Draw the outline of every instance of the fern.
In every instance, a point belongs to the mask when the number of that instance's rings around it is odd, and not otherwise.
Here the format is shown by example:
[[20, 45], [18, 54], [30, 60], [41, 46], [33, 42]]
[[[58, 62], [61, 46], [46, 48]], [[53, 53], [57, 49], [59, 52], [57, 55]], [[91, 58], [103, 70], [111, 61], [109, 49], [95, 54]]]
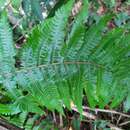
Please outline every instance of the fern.
[[4, 85], [10, 92], [11, 93], [15, 96], [15, 93], [12, 92], [12, 89], [15, 88], [15, 83], [14, 78], [7, 74], [10, 73], [14, 73], [15, 71], [15, 61], [14, 57], [15, 55], [15, 51], [13, 43], [13, 39], [11, 30], [10, 29], [7, 21], [7, 17], [5, 12], [4, 11], [1, 15], [0, 24], [0, 77], [2, 77], [0, 83], [1, 81]]
[[[95, 84], [96, 79], [102, 83], [95, 87], [96, 91], [95, 100], [94, 98], [95, 103], [93, 102], [91, 106], [95, 106], [98, 105], [103, 108], [107, 104], [111, 101], [114, 95], [108, 96], [109, 90], [111, 91], [112, 86], [108, 84], [109, 80], [115, 80], [113, 78], [106, 80], [104, 76], [108, 75], [111, 77], [112, 73], [103, 70], [103, 77], [105, 79], [98, 79], [97, 68], [103, 67], [105, 69], [109, 70], [108, 62], [110, 61], [111, 55], [107, 55], [112, 52], [107, 53], [105, 49], [103, 52], [106, 52], [107, 56], [103, 55], [99, 57], [101, 50], [99, 51], [100, 46], [102, 50], [104, 46], [99, 44], [104, 38], [107, 42], [104, 41], [103, 44], [107, 44], [110, 39], [115, 40], [122, 32], [122, 31], [116, 34], [114, 31], [114, 33], [117, 37], [114, 36], [109, 38], [109, 33], [104, 36], [102, 34], [105, 28], [107, 21], [111, 19], [110, 15], [104, 17], [100, 20], [98, 24], [95, 25], [86, 32], [84, 23], [87, 18], [84, 14], [85, 10], [87, 3], [83, 5], [83, 8], [73, 23], [72, 28], [70, 34], [66, 40], [67, 44], [64, 44], [65, 36], [67, 35], [56, 35], [60, 32], [62, 34], [62, 30], [59, 31], [59, 29], [65, 28], [67, 24], [63, 27], [60, 24], [56, 25], [53, 23], [60, 23], [56, 21], [58, 16], [59, 22], [63, 17], [59, 13], [53, 18], [48, 20], [42, 25], [43, 29], [42, 34], [46, 33], [44, 41], [39, 43], [41, 48], [38, 55], [35, 53], [35, 57], [40, 57], [42, 53], [43, 53], [42, 62], [34, 63], [38, 65], [38, 69], [34, 68], [32, 73], [32, 68], [25, 76], [24, 71], [22, 76], [19, 75], [19, 79], [24, 78], [23, 82], [31, 83], [35, 86], [29, 85], [28, 84], [29, 92], [33, 93], [35, 97], [37, 97], [37, 93], [41, 93], [38, 98], [39, 102], [43, 98], [43, 104], [50, 109], [56, 109], [62, 112], [62, 102], [60, 103], [61, 98], [64, 104], [70, 109], [70, 102], [73, 101], [77, 106], [81, 113], [82, 110], [82, 96], [83, 88], [87, 89]], [[92, 81], [89, 81], [91, 85], [89, 86], [84, 85], [86, 81], [89, 77], [93, 77]], [[88, 65], [86, 64], [91, 64], [92, 66], [89, 73], [92, 75], [88, 77]], [[34, 50], [29, 56], [32, 58], [33, 57], [32, 53], [37, 51]], [[107, 91], [104, 90], [104, 88], [109, 85]], [[104, 57], [103, 63], [99, 62]], [[31, 49], [28, 41], [27, 46]], [[54, 37], [49, 33], [53, 32]], [[104, 95], [101, 94], [103, 89], [104, 91]], [[93, 61], [98, 61], [97, 64]], [[88, 91], [86, 96], [89, 96]], [[89, 62], [82, 62], [87, 60]], [[104, 60], [108, 61], [106, 64]], [[108, 42], [106, 38], [106, 37], [108, 37]], [[53, 26], [56, 28], [58, 29], [54, 29]], [[42, 38], [44, 35], [41, 36], [41, 40]], [[57, 36], [61, 38], [60, 40]], [[97, 51], [99, 52], [97, 56]], [[118, 32], [118, 28], [117, 30], [116, 32]], [[35, 33], [35, 29], [33, 32]], [[32, 41], [32, 45], [34, 44]], [[37, 78], [38, 76], [39, 74], [39, 78]], [[43, 47], [42, 49], [41, 44]], [[67, 23], [67, 21], [64, 22]], [[53, 29], [53, 31], [50, 30]], [[65, 61], [71, 61], [70, 62]], [[47, 102], [50, 101], [50, 103]], [[53, 105], [56, 104], [56, 106]], [[28, 60], [23, 60], [26, 61]], [[91, 105], [91, 100], [90, 103]]]
[[21, 97], [23, 96], [19, 97], [15, 103], [13, 105], [15, 109], [16, 107], [19, 111], [24, 112], [30, 112], [34, 113], [43, 114], [44, 113], [42, 109], [41, 110], [39, 106], [38, 108], [39, 104], [36, 102], [35, 101], [32, 96], [28, 96], [24, 97], [25, 96]]
[[[110, 102], [115, 97], [113, 101], [111, 106], [114, 107], [118, 105], [124, 98], [126, 94], [126, 91], [122, 91], [122, 98], [117, 103], [116, 101], [117, 95], [115, 94], [109, 95], [114, 89], [113, 85], [117, 77], [113, 75], [117, 72], [113, 70], [115, 64], [120, 58], [123, 59], [126, 57], [118, 57], [113, 53], [117, 46], [113, 44], [117, 42], [119, 43], [119, 36], [123, 34], [123, 30], [118, 28], [109, 32], [111, 33], [102, 34], [108, 21], [111, 19], [111, 15], [104, 16], [97, 24], [92, 26], [91, 28], [86, 31], [84, 23], [87, 18], [87, 12], [85, 15], [85, 8], [88, 3], [85, 0], [86, 4], [82, 7], [81, 11], [73, 23], [72, 28], [70, 33], [64, 30], [64, 33], [61, 31], [67, 27], [67, 21], [66, 21], [60, 25], [55, 25], [55, 23], [60, 23], [62, 19], [65, 14], [61, 16], [59, 12], [62, 12], [64, 8], [59, 11], [58, 12], [54, 18], [48, 19], [44, 24], [39, 26], [43, 27], [43, 30], [39, 29], [42, 33], [41, 32], [42, 36], [39, 36], [40, 52], [35, 50], [31, 53], [30, 58], [35, 57], [42, 60], [37, 63], [35, 59], [34, 61], [38, 68], [29, 69], [30, 73], [26, 72], [28, 75], [23, 74], [19, 79], [23, 79], [21, 77], [25, 79], [24, 83], [29, 82], [32, 84], [26, 89], [36, 97], [38, 92], [40, 95], [38, 98], [39, 102], [43, 98], [43, 105], [47, 106], [50, 110], [56, 109], [62, 113], [62, 105], [65, 104], [69, 109], [72, 100], [77, 107], [81, 113], [82, 109], [82, 93], [85, 88], [87, 96], [89, 100], [90, 105], [94, 107], [98, 105], [102, 108]], [[98, 72], [101, 67], [103, 73], [101, 79], [98, 79]], [[89, 87], [93, 86], [94, 89], [90, 90], [91, 92], [87, 92]], [[121, 90], [122, 83], [116, 84], [116, 88], [118, 85]], [[95, 95], [93, 100], [92, 98], [91, 91]], [[31, 49], [29, 44], [31, 42], [27, 42], [27, 46]], [[36, 42], [32, 43], [32, 48], [37, 49], [38, 47], [34, 48], [33, 44]], [[87, 87], [85, 82], [89, 80], [89, 85], [88, 82]], [[101, 84], [95, 84], [99, 80]], [[35, 52], [39, 52], [38, 57]], [[114, 42], [109, 45], [110, 41]], [[24, 59], [23, 63], [28, 60]], [[66, 13], [66, 17], [70, 15]], [[63, 102], [59, 102], [62, 98]], [[64, 40], [67, 40], [65, 45]], [[67, 39], [64, 37], [68, 35]], [[25, 47], [27, 51], [30, 50]], [[125, 49], [121, 51], [126, 52]], [[28, 58], [27, 54], [24, 56]], [[35, 56], [31, 55], [35, 53]], [[34, 87], [31, 85], [34, 84]], [[113, 73], [110, 71], [114, 71]], [[32, 38], [34, 42], [33, 37]]]
[[14, 55], [15, 57], [15, 51], [13, 45], [13, 41], [12, 34], [9, 28], [9, 26], [7, 22], [7, 18], [5, 13], [3, 13], [0, 20], [0, 45], [1, 43], [0, 50], [1, 48], [0, 53], [0, 58], [1, 62], [0, 66], [1, 64], [0, 69], [1, 73], [10, 73], [15, 70], [14, 63], [15, 65]]
[[[48, 64], [51, 62], [56, 62], [57, 58], [58, 59], [62, 61], [62, 59], [63, 58], [59, 57], [60, 53], [59, 49], [63, 46], [64, 42], [64, 38], [66, 34], [65, 30], [67, 26], [67, 24], [68, 18], [71, 13], [71, 9], [72, 7], [73, 1], [70, 1], [68, 4], [63, 7], [57, 12], [55, 17], [49, 20], [44, 22], [42, 26], [43, 30], [41, 34], [43, 35], [39, 35], [39, 44], [38, 44], [34, 42], [29, 42], [31, 39], [28, 41], [27, 45], [29, 48], [24, 50], [22, 56], [23, 61], [23, 66], [26, 67], [32, 66], [33, 64], [37, 66], [38, 64], [38, 66], [41, 64]], [[21, 79], [21, 77], [25, 78], [24, 79], [23, 83], [27, 82], [26, 86], [28, 86], [28, 81], [26, 80], [30, 80], [33, 84], [34, 82], [35, 90], [34, 88], [33, 92], [39, 91], [37, 92], [41, 93], [41, 97], [40, 100], [43, 99], [43, 104], [47, 105], [49, 107], [47, 108], [53, 109], [52, 104], [56, 104], [53, 108], [58, 107], [57, 109], [61, 111], [62, 111], [61, 106], [58, 99], [60, 99], [56, 85], [54, 83], [49, 86], [50, 85], [45, 83], [46, 87], [44, 87], [44, 83], [42, 86], [42, 83], [36, 83], [39, 82], [39, 78], [36, 78], [36, 74], [42, 76], [39, 76], [42, 82], [52, 77], [53, 79], [53, 75], [55, 75], [54, 67], [52, 66], [50, 66], [47, 70], [41, 67], [33, 70], [28, 76], [28, 74], [25, 76], [24, 72], [22, 76], [19, 75], [18, 76], [18, 77], [21, 76], [17, 79]], [[33, 48], [35, 43], [39, 47], [32, 49], [34, 48], [31, 49], [29, 45], [31, 43], [32, 43]], [[51, 101], [49, 94], [50, 96], [50, 92], [54, 99], [51, 103]], [[49, 99], [50, 101], [50, 105], [48, 102]], [[58, 23], [60, 25], [55, 25]], [[36, 31], [34, 30], [33, 32], [35, 33]], [[47, 30], [48, 30], [48, 32], [44, 32]], [[28, 55], [30, 56], [26, 57], [28, 53]], [[46, 75], [44, 76], [43, 74], [45, 73]], [[30, 59], [27, 58], [31, 57], [30, 58]], [[46, 100], [47, 97], [48, 100]], [[57, 32], [52, 32], [55, 31]], [[41, 71], [42, 69], [42, 73]]]
[[17, 114], [21, 111], [15, 107], [11, 104], [5, 104], [7, 105], [3, 104], [0, 104], [0, 115], [7, 115], [5, 116]]
[[[82, 0], [83, 4], [80, 11], [71, 23], [69, 23], [69, 19], [71, 16], [71, 11], [73, 7], [74, 1], [70, 0], [69, 2], [59, 9], [56, 13], [54, 17], [47, 19], [42, 23], [33, 29], [27, 41], [24, 46], [20, 51], [20, 58], [22, 63], [22, 67], [19, 70], [14, 67], [15, 60], [14, 59], [15, 53], [12, 40], [12, 36], [9, 30], [9, 28], [4, 16], [2, 16], [2, 20], [0, 22], [0, 63], [1, 61], [0, 69], [2, 80], [2, 82], [7, 89], [12, 91], [15, 95], [16, 89], [15, 87], [17, 84], [20, 92], [16, 96], [16, 101], [13, 100], [12, 104], [17, 107], [18, 107], [20, 111], [25, 111], [29, 112], [42, 113], [41, 108], [46, 107], [50, 110], [54, 111], [55, 109], [63, 114], [63, 106], [71, 110], [71, 103], [74, 103], [80, 112], [82, 114], [82, 100], [86, 95], [90, 106], [93, 107], [99, 106], [99, 108], [104, 108], [108, 103], [110, 107], [113, 108], [117, 107], [124, 99], [127, 96], [129, 76], [129, 56], [128, 54], [130, 50], [128, 46], [128, 42], [126, 40], [126, 44], [122, 44], [122, 39], [129, 37], [125, 33], [125, 28], [116, 28], [109, 32], [107, 28], [107, 22], [114, 16], [109, 14], [103, 17], [96, 23], [89, 28], [88, 29], [85, 25], [88, 19], [88, 0]], [[29, 93], [23, 96], [23, 90], [27, 91]], [[5, 76], [9, 76], [6, 80], [4, 78]], [[31, 109], [28, 104], [32, 105]], [[8, 37], [8, 40], [5, 38]], [[85, 93], [82, 92], [85, 90]]]

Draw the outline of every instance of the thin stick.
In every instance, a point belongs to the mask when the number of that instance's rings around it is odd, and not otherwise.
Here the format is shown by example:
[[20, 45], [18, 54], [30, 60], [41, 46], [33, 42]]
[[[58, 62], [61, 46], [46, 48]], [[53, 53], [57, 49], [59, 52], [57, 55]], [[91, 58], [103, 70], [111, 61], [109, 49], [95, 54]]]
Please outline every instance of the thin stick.
[[109, 126], [111, 130], [124, 130], [122, 129], [117, 127], [112, 124], [107, 125]]
[[120, 115], [118, 119], [116, 124], [118, 125], [122, 117], [122, 115]]
[[56, 123], [56, 117], [55, 112], [52, 112], [53, 116], [54, 123]]
[[129, 115], [119, 112], [112, 110], [99, 109], [95, 109], [85, 106], [82, 108], [85, 109], [90, 110], [95, 112], [96, 111], [106, 113], [110, 113], [120, 115], [124, 117], [130, 118], [130, 115]]
[[[85, 113], [83, 110], [82, 115], [89, 119], [94, 120], [98, 119], [97, 118], [96, 116], [90, 113], [86, 112]], [[108, 124], [109, 127], [113, 130], [123, 130], [119, 128], [112, 124]], [[79, 112], [75, 106], [71, 106], [72, 110], [74, 110], [74, 111], [79, 113]]]
[[114, 121], [114, 117], [112, 112], [111, 114], [111, 118], [112, 122]]
[[61, 114], [59, 115], [60, 121], [60, 128], [64, 127], [63, 126], [63, 118]]
[[129, 124], [130, 122], [130, 121], [125, 121], [127, 122], [124, 122], [120, 124], [119, 125], [119, 126], [123, 126]]
[[[94, 115], [90, 113], [86, 112], [83, 111], [82, 114], [84, 116], [88, 118], [88, 119], [95, 120], [97, 117]], [[72, 106], [74, 107], [71, 107], [73, 111], [78, 112], [79, 114], [79, 112], [76, 107]]]
[[22, 18], [18, 20], [14, 26], [12, 27], [13, 31], [20, 23], [23, 19], [23, 16]]

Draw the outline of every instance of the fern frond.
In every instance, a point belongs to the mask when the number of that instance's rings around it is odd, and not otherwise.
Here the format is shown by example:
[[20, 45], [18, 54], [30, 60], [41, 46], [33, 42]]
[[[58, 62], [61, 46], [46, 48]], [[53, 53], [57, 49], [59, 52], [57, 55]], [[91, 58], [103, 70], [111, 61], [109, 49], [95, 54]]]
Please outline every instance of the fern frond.
[[15, 57], [15, 52], [13, 42], [12, 33], [7, 21], [7, 18], [5, 13], [4, 12], [1, 16], [0, 23], [0, 69], [1, 73], [10, 73], [14, 71], [15, 70], [14, 63], [15, 65], [14, 55]]
[[[46, 20], [35, 28], [30, 35], [25, 46], [21, 51], [22, 51], [20, 56], [22, 64], [22, 67], [17, 71], [13, 68], [14, 58], [15, 52], [10, 55], [6, 54], [7, 52], [4, 55], [0, 56], [3, 65], [7, 66], [11, 66], [6, 72], [1, 68], [0, 68], [4, 76], [9, 76], [8, 81], [6, 85], [10, 87], [10, 79], [14, 83], [13, 87], [17, 83], [20, 90], [26, 90], [29, 94], [25, 96], [18, 95], [15, 104], [22, 111], [34, 112], [41, 113], [41, 109], [39, 108], [44, 106], [51, 110], [56, 110], [63, 114], [63, 106], [71, 109], [71, 103], [73, 102], [82, 114], [82, 101], [84, 96], [86, 96], [91, 107], [99, 106], [99, 108], [103, 108], [109, 104], [113, 108], [119, 105], [127, 95], [128, 86], [126, 82], [127, 82], [129, 75], [130, 62], [128, 53], [130, 49], [127, 45], [122, 45], [122, 39], [124, 39], [126, 35], [124, 34], [125, 30], [124, 28], [116, 28], [111, 31], [107, 32], [107, 22], [111, 19], [113, 15], [107, 15], [102, 17], [99, 22], [93, 25], [88, 30], [85, 25], [84, 21], [86, 22], [88, 17], [88, 13], [84, 12], [88, 9], [88, 1], [86, 0], [83, 1], [83, 5], [79, 13], [72, 23], [71, 29], [68, 20], [70, 16], [74, 1], [70, 1], [60, 9], [59, 9], [54, 17]], [[8, 41], [4, 40], [2, 36], [0, 42], [7, 46]], [[11, 61], [4, 63], [5, 57], [10, 58], [11, 55]], [[28, 106], [29, 102], [33, 107], [33, 109]], [[123, 96], [118, 97], [119, 93]], [[2, 50], [6, 49], [2, 46]], [[13, 45], [9, 47], [13, 49]], [[4, 54], [1, 50], [0, 54]], [[85, 95], [83, 92], [85, 89]], [[0, 27], [1, 29], [4, 25]], [[27, 104], [24, 103], [25, 100]]]
[[18, 109], [11, 104], [5, 104], [7, 105], [3, 104], [0, 104], [0, 115], [12, 115], [16, 114], [20, 112], [19, 109]]
[[1, 12], [0, 21], [0, 76], [2, 80], [3, 81], [0, 81], [1, 82], [2, 82], [7, 89], [8, 90], [15, 96], [15, 93], [12, 92], [12, 89], [15, 88], [15, 82], [13, 78], [14, 77], [6, 76], [4, 75], [7, 73], [13, 73], [14, 75], [15, 69], [15, 61], [14, 57], [15, 55], [15, 51], [13, 43], [12, 33], [7, 20], [7, 15], [4, 11], [2, 14]]
[[75, 59], [79, 49], [84, 43], [84, 37], [86, 28], [85, 25], [86, 20], [87, 22], [88, 12], [88, 5], [89, 5], [87, 0], [84, 0], [83, 3], [83, 5], [78, 15], [73, 22], [72, 27], [70, 27], [71, 29], [69, 34], [68, 32], [68, 37], [66, 41], [66, 43], [63, 47], [61, 53], [63, 54], [61, 55], [67, 56], [63, 59], [65, 60], [69, 60], [67, 59], [71, 58], [71, 60]]
[[44, 112], [40, 107], [39, 105], [41, 104], [38, 104], [35, 100], [34, 101], [32, 96], [22, 96], [20, 97], [19, 97], [13, 105], [13, 106], [19, 110], [19, 111], [24, 112], [30, 112], [39, 114], [43, 114]]
[[[66, 31], [67, 23], [68, 19], [71, 13], [71, 9], [74, 2], [75, 1], [69, 1], [66, 5], [61, 8], [56, 14], [56, 16], [53, 16], [55, 17], [44, 21], [41, 25], [37, 27], [33, 30], [32, 34], [28, 40], [25, 48], [22, 54], [22, 65], [25, 67], [27, 67], [35, 65], [44, 64], [52, 62], [51, 59], [52, 53], [60, 53], [57, 49], [64, 44], [64, 37], [66, 34], [65, 29]], [[34, 36], [38, 36], [37, 37], [35, 40]], [[57, 59], [58, 56], [52, 56], [55, 57]], [[30, 47], [31, 45], [31, 49]]]
[[[88, 29], [88, 30], [85, 35], [85, 44], [82, 45], [80, 49], [80, 50], [82, 53], [80, 55], [80, 59], [84, 59], [82, 60], [86, 59], [86, 56], [88, 60], [93, 52], [93, 51], [97, 50], [95, 48], [101, 43], [100, 40], [101, 40], [103, 35], [103, 31], [104, 31], [106, 26], [108, 22], [112, 17], [112, 15], [105, 15], [107, 16], [103, 16], [99, 21], [99, 22], [94, 25]], [[86, 53], [85, 55], [83, 54], [85, 51]]]
[[[104, 16], [99, 22], [87, 30], [83, 22], [87, 18], [87, 14], [83, 16], [85, 7], [83, 5], [83, 8], [75, 20], [72, 27], [72, 32], [71, 30], [70, 35], [65, 30], [63, 35], [63, 30], [59, 30], [66, 28], [68, 16], [66, 19], [66, 22], [61, 26], [60, 24], [59, 26], [54, 24], [59, 16], [61, 17], [59, 13], [53, 18], [47, 20], [44, 24], [39, 26], [34, 32], [31, 38], [27, 43], [29, 43], [23, 51], [24, 56], [22, 56], [26, 65], [23, 66], [24, 71], [17, 74], [17, 80], [18, 84], [31, 93], [36, 100], [51, 110], [55, 109], [62, 113], [63, 111], [62, 109], [63, 105], [67, 106], [70, 110], [70, 104], [72, 100], [80, 112], [82, 112], [82, 108], [83, 90], [85, 89], [90, 105], [94, 107], [97, 105], [102, 108], [110, 102], [111, 102], [112, 98], [117, 98], [117, 95], [108, 95], [112, 92], [113, 84], [117, 79], [115, 76], [116, 71], [113, 71], [115, 63], [120, 59], [124, 59], [123, 54], [117, 57], [115, 51], [118, 46], [117, 42], [119, 43], [120, 39], [118, 37], [123, 34], [123, 29], [117, 28], [108, 33], [102, 34], [106, 26], [108, 21], [111, 19], [111, 15]], [[58, 33], [62, 32], [59, 38], [55, 37], [57, 36], [51, 29], [54, 25]], [[102, 79], [98, 78], [97, 70], [103, 69]], [[39, 30], [36, 41], [40, 42], [33, 42], [33, 35]], [[114, 100], [111, 106], [114, 107], [120, 103]], [[122, 82], [115, 85], [122, 89]], [[123, 100], [126, 94], [125, 90], [122, 97], [119, 102]], [[125, 54], [126, 50], [120, 50], [119, 49], [118, 55], [120, 51], [121, 51]], [[101, 84], [96, 84], [97, 80], [99, 80]], [[35, 58], [32, 60], [28, 60], [28, 58]], [[66, 33], [69, 37], [66, 40]], [[44, 27], [42, 31], [40, 27]], [[52, 32], [54, 36], [51, 37]], [[36, 49], [34, 46], [36, 43]], [[93, 93], [95, 96], [92, 97]], [[88, 4], [86, 2], [85, 6]], [[108, 43], [113, 42], [110, 44]]]

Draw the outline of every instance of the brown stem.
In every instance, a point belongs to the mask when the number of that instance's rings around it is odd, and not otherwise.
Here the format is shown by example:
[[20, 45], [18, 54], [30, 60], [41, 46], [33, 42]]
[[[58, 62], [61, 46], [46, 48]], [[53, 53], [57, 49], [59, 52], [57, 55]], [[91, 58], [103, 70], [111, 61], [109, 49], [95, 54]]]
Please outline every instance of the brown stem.
[[63, 126], [63, 118], [61, 114], [59, 115], [60, 121], [60, 128], [64, 127]]
[[[83, 111], [82, 114], [83, 116], [87, 117], [87, 118], [92, 120], [96, 120], [97, 117], [94, 115], [88, 112]], [[72, 107], [71, 107], [73, 111], [78, 112], [79, 114], [79, 112], [75, 106], [74, 106]]]
[[124, 122], [118, 125], [120, 126], [124, 126], [125, 125], [130, 124], [130, 121], [125, 121], [127, 122]]
[[54, 123], [56, 124], [57, 122], [55, 112], [52, 112], [53, 118]]
[[8, 122], [8, 121], [1, 117], [0, 118], [0, 126], [1, 126], [8, 129], [9, 130], [23, 130], [25, 129], [20, 128], [17, 126], [13, 124]]
[[125, 117], [130, 118], [130, 115], [128, 115], [124, 113], [119, 112], [112, 110], [99, 109], [95, 109], [85, 106], [83, 106], [84, 111], [85, 109], [90, 110], [95, 112], [95, 111], [99, 112], [108, 113], [119, 115], [122, 115], [120, 116]]

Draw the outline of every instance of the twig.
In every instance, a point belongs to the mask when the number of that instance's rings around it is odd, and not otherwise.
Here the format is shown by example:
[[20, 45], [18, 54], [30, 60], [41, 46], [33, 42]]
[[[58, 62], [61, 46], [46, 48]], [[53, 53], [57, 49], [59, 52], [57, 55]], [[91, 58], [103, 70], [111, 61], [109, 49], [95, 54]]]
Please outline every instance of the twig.
[[124, 130], [122, 129], [117, 127], [112, 124], [107, 125], [109, 126], [111, 130]]
[[124, 117], [130, 118], [130, 115], [129, 115], [119, 112], [112, 110], [99, 109], [95, 109], [85, 106], [82, 108], [85, 109], [90, 110], [95, 112], [96, 111], [106, 113], [110, 113], [120, 115]]
[[23, 16], [22, 18], [18, 20], [14, 26], [12, 27], [13, 31], [20, 23], [23, 19]]
[[111, 114], [111, 118], [112, 122], [114, 121], [114, 117], [112, 112]]
[[[82, 115], [89, 119], [94, 120], [98, 119], [96, 118], [98, 117], [90, 113], [86, 112], [85, 113], [83, 110]], [[119, 128], [112, 124], [108, 124], [108, 125], [111, 129], [112, 130], [123, 130]], [[79, 113], [79, 112], [75, 106], [71, 106], [72, 110], [74, 110], [74, 111]]]
[[123, 126], [129, 124], [130, 122], [130, 121], [125, 121], [127, 122], [124, 122], [120, 124], [119, 125], [119, 126]]
[[61, 114], [59, 115], [60, 121], [60, 128], [64, 127], [63, 126], [63, 118]]
[[54, 123], [56, 123], [56, 117], [55, 112], [52, 112]]
[[118, 125], [122, 117], [122, 115], [120, 115], [118, 119], [116, 124]]
[[[97, 117], [94, 115], [88, 112], [84, 112], [83, 110], [82, 115], [86, 117], [87, 117], [87, 118], [92, 120], [96, 120]], [[71, 107], [73, 111], [78, 112], [79, 114], [79, 112], [76, 107], [72, 106], [74, 107]]]
[[16, 43], [23, 39], [23, 38], [27, 38], [26, 37], [25, 35], [27, 34], [20, 36], [16, 41]]

